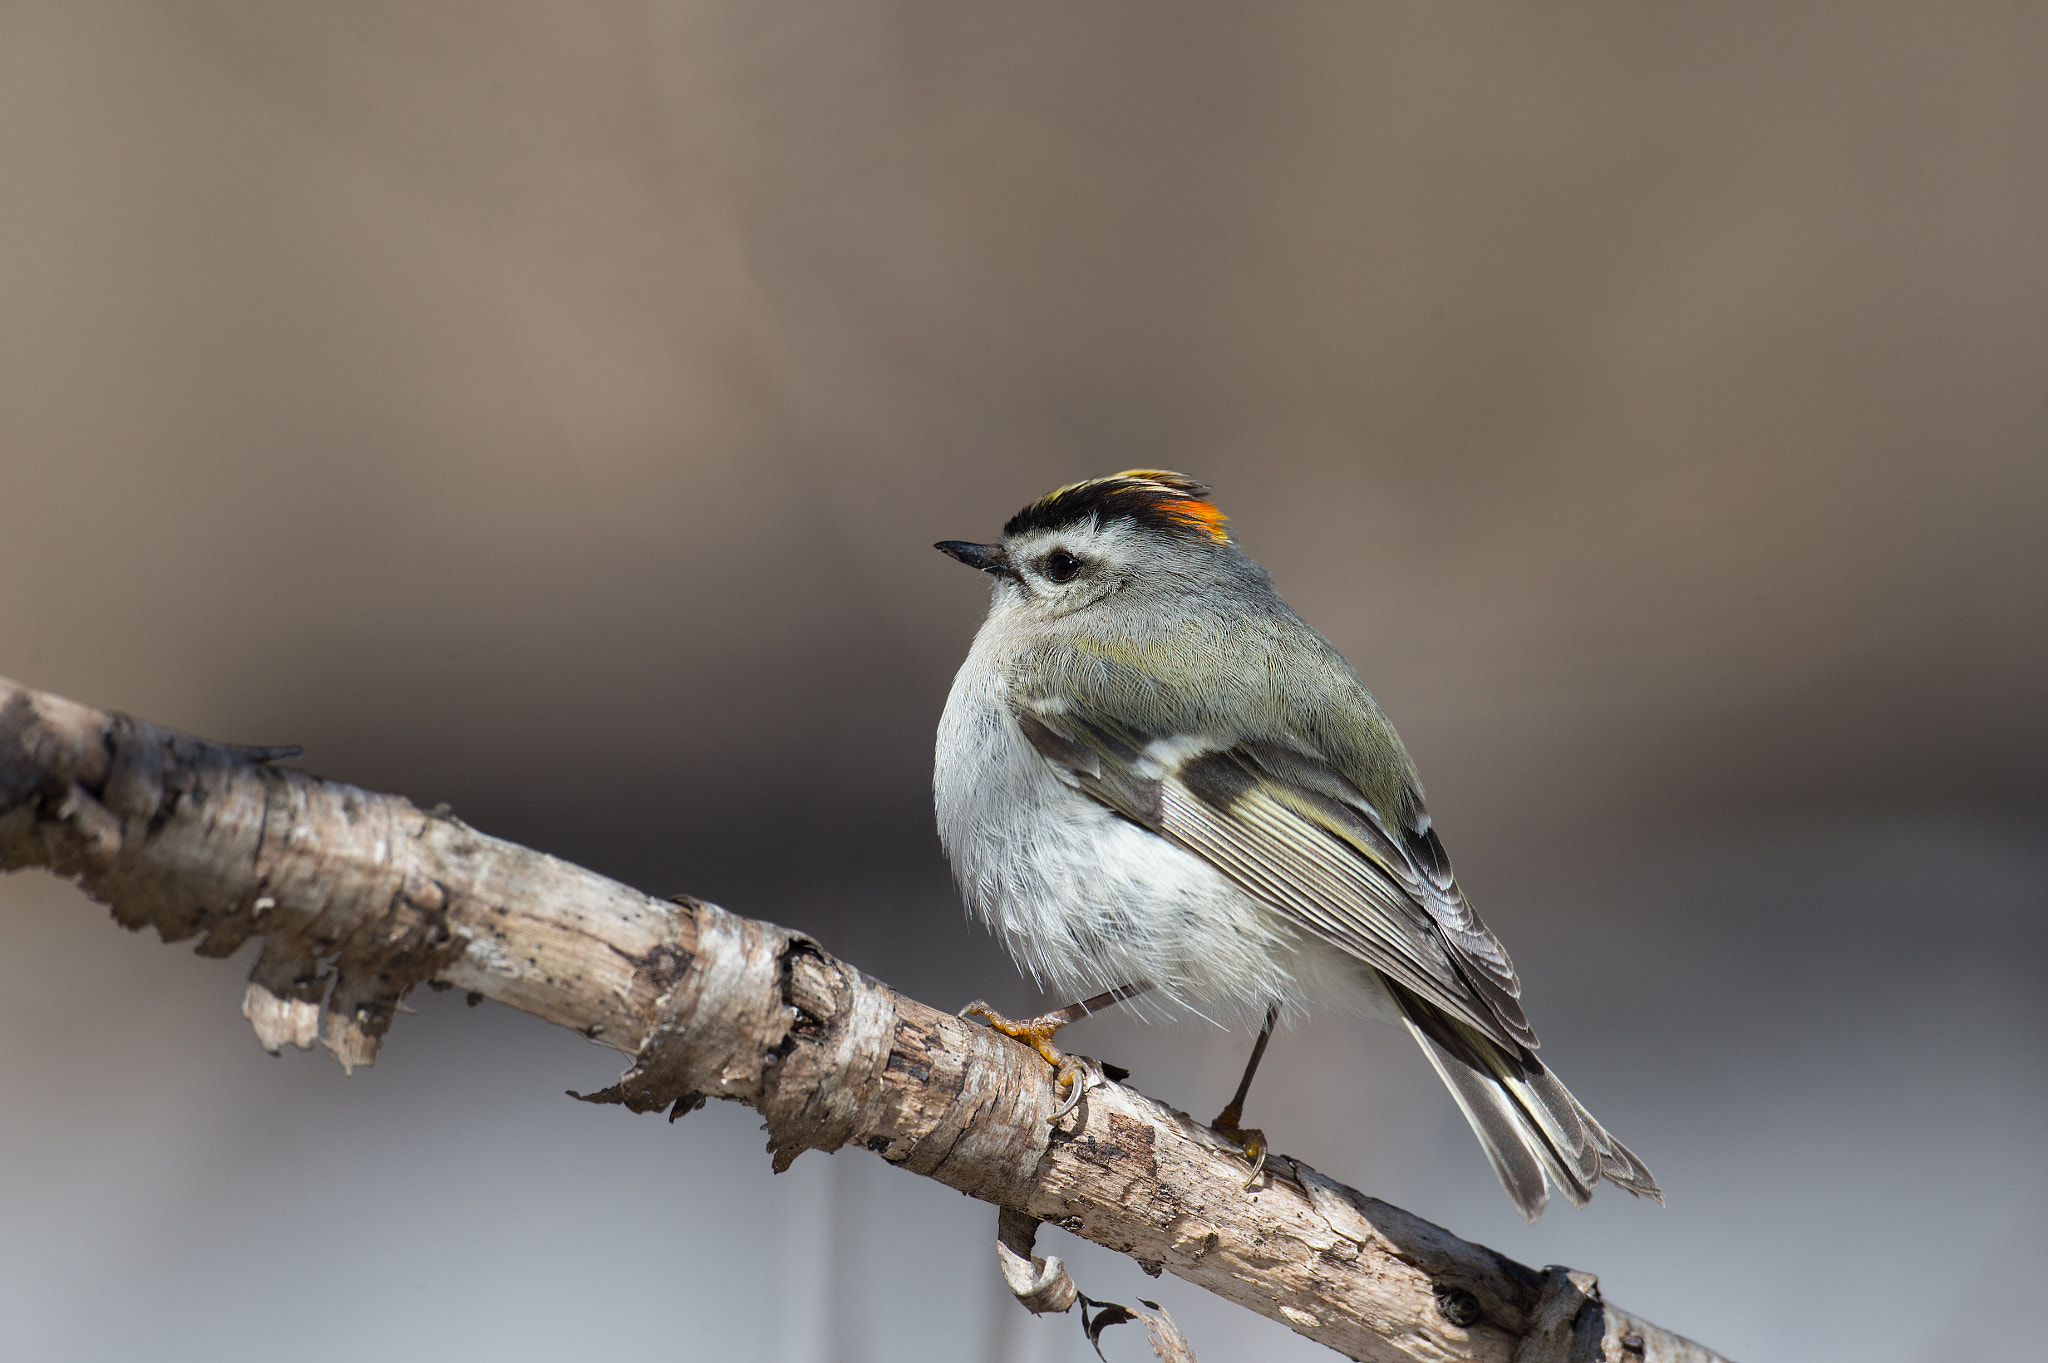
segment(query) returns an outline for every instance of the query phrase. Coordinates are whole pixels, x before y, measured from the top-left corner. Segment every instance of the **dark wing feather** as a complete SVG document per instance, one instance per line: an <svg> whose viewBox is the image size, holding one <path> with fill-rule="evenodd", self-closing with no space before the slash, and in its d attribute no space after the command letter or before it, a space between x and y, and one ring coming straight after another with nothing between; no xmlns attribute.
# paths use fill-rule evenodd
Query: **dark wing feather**
<svg viewBox="0 0 2048 1363"><path fill-rule="evenodd" d="M1504 950L1466 902L1420 806L1405 826L1392 830L1356 787L1320 758L1283 744L1247 741L1186 753L1101 718L1018 707L1015 712L1028 741L1077 787L1119 813L1194 852L1283 916L1370 964L1407 990L1515 1053L1538 1044L1519 1005L1519 982Z"/></svg>

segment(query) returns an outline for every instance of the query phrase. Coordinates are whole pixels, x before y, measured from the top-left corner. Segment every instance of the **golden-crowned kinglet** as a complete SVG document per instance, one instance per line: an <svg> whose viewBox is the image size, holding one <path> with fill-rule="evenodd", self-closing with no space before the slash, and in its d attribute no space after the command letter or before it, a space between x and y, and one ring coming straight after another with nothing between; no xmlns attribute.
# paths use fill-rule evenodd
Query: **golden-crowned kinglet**
<svg viewBox="0 0 2048 1363"><path fill-rule="evenodd" d="M1042 985L1088 1001L1018 1024L970 1004L1000 1029L1033 1043L1055 1066L1072 1105L1083 1083L1050 1040L1059 1027L1101 1007L1139 996L1183 1011L1264 1023L1237 1095L1215 1124L1243 1144L1257 1178L1265 1141L1239 1125L1245 1093L1276 1019L1331 1005L1406 1025L1451 1090L1514 1204L1533 1221L1547 1201L1545 1176L1579 1205L1599 1179L1662 1200L1648 1168L1601 1127L1539 1060L1511 960L1462 894L1426 809L1415 769L1394 729L1347 661L1278 597L1265 570L1235 547L1205 487L1171 471L1135 470L1058 489L1010 518L999 544L943 542L937 548L992 577L992 606L954 683L938 732L935 779L938 830L966 902Z"/></svg>

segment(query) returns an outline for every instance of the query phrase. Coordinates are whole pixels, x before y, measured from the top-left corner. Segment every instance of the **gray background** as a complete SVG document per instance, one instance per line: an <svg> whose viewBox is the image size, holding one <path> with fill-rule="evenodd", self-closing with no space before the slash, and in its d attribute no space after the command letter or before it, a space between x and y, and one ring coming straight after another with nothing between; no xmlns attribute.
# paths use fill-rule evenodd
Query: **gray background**
<svg viewBox="0 0 2048 1363"><path fill-rule="evenodd" d="M1054 483L1143 464L1209 479L1244 545L1358 665L1408 737L1465 883L1517 956L1548 1059L1665 1182L1665 1211L1612 1193L1523 1226L1411 1043L1370 1025L1328 1021L1278 1039L1251 1113L1286 1152L1527 1261L1593 1268L1613 1299L1742 1359L1924 1360L2033 1354L2048 1247L2048 837L2048 249L2048 9L2024 5L736 4L12 4L0 20L0 674L218 738L304 743L310 769L412 797L660 892L686 889L788 924L934 1004L1036 1002L997 949L962 921L929 827L929 737L984 591L929 543L982 536ZM260 1053L238 1015L239 970L124 934L59 883L0 882L0 1355L41 1359L677 1358L1077 1360L1081 1335L1000 1298L989 1209L849 1152L771 1178L750 1113L717 1105L674 1126L561 1098L615 1076L617 1057L505 1010L425 995L370 1072ZM1247 1038L1109 1019L1069 1034L1168 1100L1206 1115L1228 1094ZM1162 1298L1209 1361L1326 1357L1278 1327L1050 1232L1093 1296Z"/></svg>

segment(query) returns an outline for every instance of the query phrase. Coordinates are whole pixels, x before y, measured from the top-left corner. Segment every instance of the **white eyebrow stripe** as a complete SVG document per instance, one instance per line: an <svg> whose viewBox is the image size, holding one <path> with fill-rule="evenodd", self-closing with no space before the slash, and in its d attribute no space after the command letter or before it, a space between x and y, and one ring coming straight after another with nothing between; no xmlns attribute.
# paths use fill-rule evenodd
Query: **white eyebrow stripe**
<svg viewBox="0 0 2048 1363"><path fill-rule="evenodd" d="M1129 563L1144 550L1138 533L1125 521L1104 526L1091 519L1053 530L1035 530L1004 542L1014 564L1029 564L1053 549L1064 549L1079 556L1114 565Z"/></svg>

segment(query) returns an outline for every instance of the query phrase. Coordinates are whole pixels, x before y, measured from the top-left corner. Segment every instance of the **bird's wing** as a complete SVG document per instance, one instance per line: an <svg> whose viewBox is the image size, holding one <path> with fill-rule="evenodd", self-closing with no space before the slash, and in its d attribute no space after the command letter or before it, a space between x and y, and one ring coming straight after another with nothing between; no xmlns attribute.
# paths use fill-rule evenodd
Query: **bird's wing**
<svg viewBox="0 0 2048 1363"><path fill-rule="evenodd" d="M1293 744L1231 736L1204 738L1144 734L1103 715L1020 700L1011 709L1031 745L1069 782L1107 807L1206 859L1240 887L1301 928L1348 951L1400 985L1513 1051L1538 1045L1519 1004L1520 983L1506 952L1466 901L1418 798L1405 822L1391 824L1333 765Z"/></svg>

